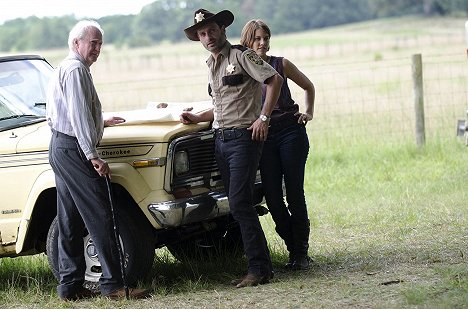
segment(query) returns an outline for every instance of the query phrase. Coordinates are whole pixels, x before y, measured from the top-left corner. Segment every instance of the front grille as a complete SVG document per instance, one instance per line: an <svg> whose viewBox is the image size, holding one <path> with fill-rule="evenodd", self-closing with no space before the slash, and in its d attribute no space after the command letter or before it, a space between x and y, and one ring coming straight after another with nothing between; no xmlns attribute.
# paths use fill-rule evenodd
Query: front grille
<svg viewBox="0 0 468 309"><path fill-rule="evenodd" d="M221 179L215 158L215 153L214 136L212 131L203 131L178 138L172 141L169 146L165 186L166 191L171 192L178 188L190 188L202 186L208 188L217 187L221 185ZM189 163L189 172L181 175L176 175L174 165L174 155L180 151L187 151Z"/></svg>

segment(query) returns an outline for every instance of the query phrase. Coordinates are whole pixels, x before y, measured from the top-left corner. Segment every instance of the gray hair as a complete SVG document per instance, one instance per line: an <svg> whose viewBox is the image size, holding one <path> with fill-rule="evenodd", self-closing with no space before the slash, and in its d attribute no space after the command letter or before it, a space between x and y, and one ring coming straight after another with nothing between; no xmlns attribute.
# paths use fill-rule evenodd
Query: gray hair
<svg viewBox="0 0 468 309"><path fill-rule="evenodd" d="M70 51L74 51L73 43L75 39L82 39L87 33L89 29L93 27L98 29L101 33L104 36L104 32L99 23L93 20L82 20L77 23L72 29L69 34L68 40L68 44Z"/></svg>

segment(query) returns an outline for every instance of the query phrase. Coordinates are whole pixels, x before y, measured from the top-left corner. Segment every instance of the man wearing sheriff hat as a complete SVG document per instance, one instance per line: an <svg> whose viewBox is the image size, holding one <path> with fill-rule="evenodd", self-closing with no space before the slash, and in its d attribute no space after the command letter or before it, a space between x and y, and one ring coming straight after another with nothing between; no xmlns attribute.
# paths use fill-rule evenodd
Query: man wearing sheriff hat
<svg viewBox="0 0 468 309"><path fill-rule="evenodd" d="M212 125L215 133L215 152L218 165L228 197L231 214L240 225L245 253L248 260L248 269L246 275L231 282L238 288L268 283L273 275L273 271L266 239L256 211L253 206L253 192L255 179L263 145L268 133L269 117L278 98L283 79L270 65L265 62L252 50L240 45L231 45L226 36L226 29L234 20L233 14L228 9L215 14L203 9L198 9L194 14L194 24L183 31L191 41L199 41L211 54L206 62L209 68L208 81L208 90L213 102L213 108L198 114L187 112L181 114L180 119L182 123L187 124L205 121L213 121ZM262 107L262 83L266 84L266 98Z"/></svg>

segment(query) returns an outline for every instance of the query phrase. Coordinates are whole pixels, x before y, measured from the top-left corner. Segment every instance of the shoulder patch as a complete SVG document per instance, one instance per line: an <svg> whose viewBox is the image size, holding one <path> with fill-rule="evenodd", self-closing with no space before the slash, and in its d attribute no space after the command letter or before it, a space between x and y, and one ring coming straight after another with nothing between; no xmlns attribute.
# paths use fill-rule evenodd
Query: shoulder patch
<svg viewBox="0 0 468 309"><path fill-rule="evenodd" d="M246 48L248 47L246 47L242 45L236 44L238 45L232 45L231 48L233 49L237 49L242 51L242 52L248 49Z"/></svg>
<svg viewBox="0 0 468 309"><path fill-rule="evenodd" d="M249 52L245 53L245 57L250 61L255 64L259 65L263 65L264 60L253 51L247 51Z"/></svg>

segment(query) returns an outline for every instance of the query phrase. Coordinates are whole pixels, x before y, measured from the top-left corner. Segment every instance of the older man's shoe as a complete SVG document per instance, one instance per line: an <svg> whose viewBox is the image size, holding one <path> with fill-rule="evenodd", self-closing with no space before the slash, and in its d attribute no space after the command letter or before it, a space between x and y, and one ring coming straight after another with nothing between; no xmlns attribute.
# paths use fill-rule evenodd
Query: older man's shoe
<svg viewBox="0 0 468 309"><path fill-rule="evenodd" d="M141 299L148 298L150 295L150 291L146 289L141 289L129 288L129 298L132 299ZM105 295L107 297L113 300L121 300L126 298L126 295L125 288L121 288L109 294Z"/></svg>
<svg viewBox="0 0 468 309"><path fill-rule="evenodd" d="M80 288L79 288L73 293L69 295L65 296L60 296L60 299L66 301L76 301L82 299L87 299L95 297L99 295L99 293L98 292L94 292L83 287L82 287Z"/></svg>
<svg viewBox="0 0 468 309"><path fill-rule="evenodd" d="M250 286L256 286L259 284L264 284L269 283L270 275L260 275L249 273L247 275L241 278L237 279L231 281L231 284L235 285L238 289L239 288Z"/></svg>

